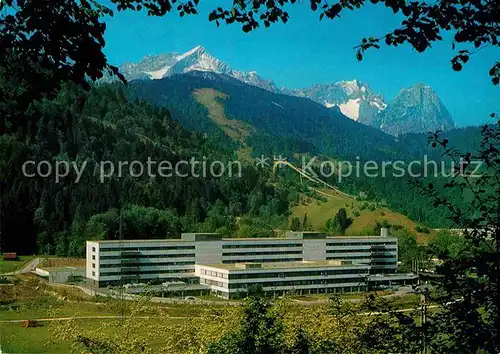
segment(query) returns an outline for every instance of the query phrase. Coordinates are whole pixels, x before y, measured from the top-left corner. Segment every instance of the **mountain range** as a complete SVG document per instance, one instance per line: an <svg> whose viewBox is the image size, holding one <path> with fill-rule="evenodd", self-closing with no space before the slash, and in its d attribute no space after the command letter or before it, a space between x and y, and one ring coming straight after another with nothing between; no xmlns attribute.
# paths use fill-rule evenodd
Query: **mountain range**
<svg viewBox="0 0 500 354"><path fill-rule="evenodd" d="M287 94L302 97L306 97L329 108L336 107L345 115L354 120L367 125L373 126L374 116L385 109L387 105L382 96L373 92L367 85L357 80L341 81L331 84L316 84L309 88L292 90L282 89L283 92Z"/></svg>
<svg viewBox="0 0 500 354"><path fill-rule="evenodd" d="M455 124L449 112L430 86L420 83L406 89L402 90L390 105L385 109L375 116L374 125L379 127L384 131L396 136L410 132L423 132L440 130L445 131L455 128Z"/></svg>
<svg viewBox="0 0 500 354"><path fill-rule="evenodd" d="M200 45L182 54L174 53L169 53L146 57L136 63L126 62L120 66L120 71L129 81L136 80L155 80L195 71L219 74L230 77L246 84L258 87L274 93L307 98L327 107L339 111L344 115L355 121L380 129L385 132L397 136L408 133L419 133L440 130L449 130L454 128L455 124L450 114L440 99L430 86L420 83L409 88L403 89L393 101L387 102L382 95L372 91L368 85L358 80L342 81L329 84L316 84L308 88L299 89L279 88L270 80L262 77L255 71L246 72L234 70L226 63L212 56Z"/></svg>
<svg viewBox="0 0 500 354"><path fill-rule="evenodd" d="M245 72L233 70L225 63L207 53L204 47L198 46L183 54L169 53L146 57L136 63L126 62L120 66L120 70L128 80L159 79L192 71L202 71L223 74L237 79L248 84L266 89L273 92L279 91L274 85L272 81L260 77L255 71Z"/></svg>

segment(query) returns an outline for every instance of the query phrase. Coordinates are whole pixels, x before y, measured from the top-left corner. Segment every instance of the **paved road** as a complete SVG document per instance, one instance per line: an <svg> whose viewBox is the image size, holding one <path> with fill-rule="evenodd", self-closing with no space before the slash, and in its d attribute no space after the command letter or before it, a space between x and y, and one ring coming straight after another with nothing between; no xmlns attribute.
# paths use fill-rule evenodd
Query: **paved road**
<svg viewBox="0 0 500 354"><path fill-rule="evenodd" d="M178 304L187 303L201 305L199 304L213 305L234 306L238 306L242 305L243 301L213 300L207 300L197 299L193 301L187 301L182 299L158 297L150 297L151 302L171 304ZM81 286L58 284L58 286L67 286L77 288L90 296L100 295L100 296L126 300L135 301L141 298L141 296L124 292L121 296L118 291L114 291L104 288L96 290ZM380 296L383 298L390 298L403 296L414 292L410 285L401 287L392 294ZM326 303L330 300L326 297L322 299L308 300L303 300L293 299L292 301L302 305L314 305ZM363 299L362 298L346 299L346 301L359 302Z"/></svg>
<svg viewBox="0 0 500 354"><path fill-rule="evenodd" d="M44 322L67 321L74 320L97 319L119 319L123 316L114 315L106 315L108 316L102 315L104 316L85 316L63 317L46 318L28 319L31 321ZM27 319L17 319L15 320L4 320L0 321L0 323L21 323L29 320ZM133 319L147 319L164 318L166 317L154 316L134 316ZM169 315L168 319L184 319L189 318L185 316L179 317L170 317ZM200 318L196 316L197 317L188 317L191 318ZM124 315L123 318L129 317Z"/></svg>
<svg viewBox="0 0 500 354"><path fill-rule="evenodd" d="M32 321L43 322L68 321L73 320L98 319L119 319L123 316L113 315L104 315L102 316L85 316L63 317L46 318L28 319ZM165 318L166 317L161 316L134 316L133 319L148 319ZM190 318L200 318L197 316L193 317L183 316L167 316L168 319L180 320ZM17 319L15 320L4 320L0 321L0 323L21 323L28 320L26 319ZM384 312L367 312L358 314L358 315L363 316L369 316L373 315L384 314ZM415 310L412 307L407 309L403 309L395 310L395 312L410 312ZM434 308L438 308L440 305L432 305L426 307L429 309ZM122 318L126 318L129 316L125 316Z"/></svg>
<svg viewBox="0 0 500 354"><path fill-rule="evenodd" d="M368 312L366 313L360 313L359 315L363 316L378 315L386 313L387 312ZM415 308L408 308L404 309L400 309L392 311L394 312L399 312L397 313L404 312L410 312L415 311ZM425 307L428 309L433 309L438 308L441 306L439 305L429 305Z"/></svg>

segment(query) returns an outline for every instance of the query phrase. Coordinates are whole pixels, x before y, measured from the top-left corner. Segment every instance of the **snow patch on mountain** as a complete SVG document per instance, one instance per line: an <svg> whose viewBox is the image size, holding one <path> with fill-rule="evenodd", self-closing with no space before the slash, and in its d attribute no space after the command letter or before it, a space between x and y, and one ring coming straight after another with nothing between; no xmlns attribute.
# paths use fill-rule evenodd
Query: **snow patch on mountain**
<svg viewBox="0 0 500 354"><path fill-rule="evenodd" d="M230 74L232 70L223 62L209 55L203 47L198 46L181 55L175 57L175 62L164 75L164 77L180 74L192 71L208 71L231 76Z"/></svg>
<svg viewBox="0 0 500 354"><path fill-rule="evenodd" d="M179 61L192 55L198 52L203 52L205 51L203 47L199 45L192 49L180 55L176 56L176 60Z"/></svg>
<svg viewBox="0 0 500 354"><path fill-rule="evenodd" d="M360 111L360 106L361 98L357 98L359 99L350 99L345 103L343 103L338 105L342 113L348 117L356 121L358 120Z"/></svg>
<svg viewBox="0 0 500 354"><path fill-rule="evenodd" d="M373 92L367 85L355 79L355 80L340 81L330 84L317 84L308 88L293 90L283 90L285 94L308 98L321 104L328 108L332 108L333 106L337 106L343 114L352 119L367 125L371 125L375 115L379 112L384 110L387 106L382 96Z"/></svg>
<svg viewBox="0 0 500 354"><path fill-rule="evenodd" d="M147 72L145 73L152 79L159 79L163 78L168 71L170 67L171 66L166 66L158 70Z"/></svg>

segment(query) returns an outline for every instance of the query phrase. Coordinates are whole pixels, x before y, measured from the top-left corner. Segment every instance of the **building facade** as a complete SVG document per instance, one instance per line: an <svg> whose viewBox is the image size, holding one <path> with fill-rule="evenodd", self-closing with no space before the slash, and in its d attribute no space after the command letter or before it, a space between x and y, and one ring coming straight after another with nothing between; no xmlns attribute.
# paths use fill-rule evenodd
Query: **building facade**
<svg viewBox="0 0 500 354"><path fill-rule="evenodd" d="M253 286L257 286L265 292L278 296L288 293L303 294L321 294L339 292L351 292L366 291L368 287L368 279L370 266L365 264L356 264L351 261L334 260L336 261L309 261L287 262L219 264L211 265L195 264L195 274L200 278L200 283L210 288L212 293L220 297L228 299L242 297L246 295Z"/></svg>
<svg viewBox="0 0 500 354"><path fill-rule="evenodd" d="M368 275L387 276L397 272L397 239L387 235L387 230L383 229L380 236L327 236L323 233L311 232L287 232L285 238L223 238L216 234L183 233L180 239L87 241L87 255L86 276L89 284L94 288L127 283L164 282L173 281L198 282L200 277L196 265L231 265L244 263L261 264L272 264L300 262L306 267L307 262L329 262L328 265L336 264L340 261L349 261L357 267L362 265ZM293 267L297 269L300 264L298 263Z"/></svg>

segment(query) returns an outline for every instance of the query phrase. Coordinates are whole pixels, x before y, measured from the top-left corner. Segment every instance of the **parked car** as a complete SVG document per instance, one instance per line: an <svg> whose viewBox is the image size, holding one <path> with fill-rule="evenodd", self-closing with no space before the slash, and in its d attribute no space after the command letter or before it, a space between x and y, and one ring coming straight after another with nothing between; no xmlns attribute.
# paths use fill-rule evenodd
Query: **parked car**
<svg viewBox="0 0 500 354"><path fill-rule="evenodd" d="M193 296L188 296L183 299L185 300L190 301L194 301L197 299Z"/></svg>

